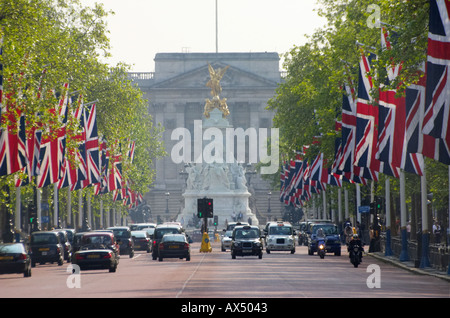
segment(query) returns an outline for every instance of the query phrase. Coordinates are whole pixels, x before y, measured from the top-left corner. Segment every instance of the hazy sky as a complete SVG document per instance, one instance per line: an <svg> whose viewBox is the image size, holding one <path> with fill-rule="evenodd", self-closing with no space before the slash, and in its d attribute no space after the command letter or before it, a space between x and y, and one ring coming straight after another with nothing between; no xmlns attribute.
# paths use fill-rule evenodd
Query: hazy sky
<svg viewBox="0 0 450 318"><path fill-rule="evenodd" d="M106 9L114 11L115 15L108 17L108 26L110 33L112 59L108 61L113 65L120 61L132 65L132 71L143 72L154 71L154 58L156 53L165 52L215 52L216 48L215 0L81 0L84 5L92 6L96 2L103 3ZM219 31L218 42L219 52L270 52L285 53L295 46L306 43L305 34L311 35L315 29L322 27L326 21L313 10L318 6L315 0L218 0L218 19Z"/></svg>

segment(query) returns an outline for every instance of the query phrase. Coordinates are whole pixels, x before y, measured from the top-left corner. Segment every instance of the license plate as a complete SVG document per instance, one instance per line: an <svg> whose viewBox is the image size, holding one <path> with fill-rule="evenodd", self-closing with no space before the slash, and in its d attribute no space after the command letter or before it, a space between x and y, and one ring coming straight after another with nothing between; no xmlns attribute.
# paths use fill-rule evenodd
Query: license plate
<svg viewBox="0 0 450 318"><path fill-rule="evenodd" d="M39 248L39 251L49 251L49 248Z"/></svg>
<svg viewBox="0 0 450 318"><path fill-rule="evenodd" d="M0 260L12 260L13 258L13 256L0 256Z"/></svg>
<svg viewBox="0 0 450 318"><path fill-rule="evenodd" d="M170 245L169 248L172 249L176 249L180 247L177 245Z"/></svg>
<svg viewBox="0 0 450 318"><path fill-rule="evenodd" d="M140 245L136 245L133 247L137 248L140 248Z"/></svg>
<svg viewBox="0 0 450 318"><path fill-rule="evenodd" d="M96 259L100 258L100 255L96 254L91 254L86 256L88 257L86 258L92 259Z"/></svg>
<svg viewBox="0 0 450 318"><path fill-rule="evenodd" d="M253 250L248 250L244 249L243 252L244 253L251 253L252 251Z"/></svg>

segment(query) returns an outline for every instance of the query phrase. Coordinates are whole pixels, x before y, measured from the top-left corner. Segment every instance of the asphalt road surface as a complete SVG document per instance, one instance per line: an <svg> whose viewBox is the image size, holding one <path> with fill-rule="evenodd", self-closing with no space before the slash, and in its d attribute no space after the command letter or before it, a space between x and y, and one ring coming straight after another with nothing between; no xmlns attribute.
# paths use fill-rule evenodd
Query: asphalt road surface
<svg viewBox="0 0 450 318"><path fill-rule="evenodd" d="M233 261L229 251L221 252L219 243L213 243L213 251L209 253L200 253L200 243L192 243L191 261L176 259L166 259L162 262L152 260L151 255L144 252L136 252L134 257L122 256L116 273L110 273L106 270L83 271L78 275L71 272L69 262L60 267L55 264L38 265L32 269L32 277L26 278L18 274L0 275L0 298L167 298L245 298L255 300L273 298L415 298L450 298L450 283L442 279L425 275L418 275L368 256L364 256L363 263L355 269L350 262L344 246L340 257L328 253L323 260L316 255L308 256L306 247L298 245L295 255L288 252L264 253L262 260L254 256L238 257Z"/></svg>

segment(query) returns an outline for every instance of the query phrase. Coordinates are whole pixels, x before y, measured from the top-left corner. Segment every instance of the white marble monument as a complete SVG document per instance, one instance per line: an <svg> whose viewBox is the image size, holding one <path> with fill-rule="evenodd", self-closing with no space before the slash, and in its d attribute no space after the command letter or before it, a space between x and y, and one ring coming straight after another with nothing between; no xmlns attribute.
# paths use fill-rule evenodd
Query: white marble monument
<svg viewBox="0 0 450 318"><path fill-rule="evenodd" d="M246 222L250 221L254 225L259 225L258 220L249 207L249 198L251 194L248 191L244 164L236 161L225 160L225 151L219 160L215 160L209 164L207 160L199 160L195 157L194 163L190 163L186 168L187 178L185 191L183 194L185 205L182 211L178 216L177 221L183 222L186 226L197 212L197 199L202 198L209 198L213 199L214 216L218 216L218 230L224 229L227 223L235 221L234 218L241 216L240 220ZM232 128L226 117L229 113L226 103L226 99L220 99L219 94L221 90L219 82L226 69L213 70L210 66L211 81L206 84L212 88L211 94L214 98L211 100L206 100L204 117L202 121L202 125L203 133L206 129L213 128L220 129L222 136L226 136L226 128ZM218 79L213 77L217 75L221 76ZM212 81L214 85L210 85Z"/></svg>

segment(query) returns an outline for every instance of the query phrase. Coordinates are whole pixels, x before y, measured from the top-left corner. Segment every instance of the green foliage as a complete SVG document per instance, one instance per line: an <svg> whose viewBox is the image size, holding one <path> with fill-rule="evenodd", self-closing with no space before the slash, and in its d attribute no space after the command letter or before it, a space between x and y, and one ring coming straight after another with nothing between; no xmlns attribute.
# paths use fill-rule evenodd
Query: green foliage
<svg viewBox="0 0 450 318"><path fill-rule="evenodd" d="M45 138L58 122L57 117L50 110L58 104L58 96L64 92L63 83L69 83L69 92L75 96L82 96L84 103L96 101L98 130L100 136L106 138L113 148L113 155L121 152L124 158L123 173L125 180L133 181L130 186L133 190L145 193L154 180L153 160L163 156L165 152L158 138L163 128L154 126L152 117L148 114L147 101L142 97L142 92L127 79L128 65L122 64L112 67L100 62L100 56L109 56L109 40L105 18L113 12L106 12L101 3L91 7L83 7L78 0L0 0L0 37L3 41L0 61L3 66L3 77L4 101L17 118L20 111L25 113L28 127L40 126ZM68 119L68 129L69 135L67 141L68 153L78 148L78 143L74 137L79 127L71 113ZM126 156L126 147L131 140L136 142L135 158L132 164ZM12 194L14 175L0 178L0 188L5 192L7 183ZM0 206L5 205L7 196L2 194L0 198ZM2 127L6 127L8 120L2 113ZM29 200L30 191L24 191L25 195L24 201ZM72 106L71 112L77 107L75 101ZM85 189L84 194L91 193L91 189Z"/></svg>
<svg viewBox="0 0 450 318"><path fill-rule="evenodd" d="M327 25L309 37L309 41L301 46L295 46L290 52L286 53L284 66L287 71L286 79L277 89L275 97L270 100L268 108L275 111L274 126L280 128L280 153L287 159L294 158L295 151L301 150L303 145L313 145L306 155L306 159L313 159L319 152L323 152L330 166L334 157L334 141L337 136L334 130L334 121L342 103L342 84L350 80L357 84L357 73L361 50L367 54L377 54L377 59L371 75L375 78L372 94L376 100L379 89L396 88L399 94L404 94L405 87L417 81L423 74L420 70L426 58L427 46L429 5L427 0L413 0L409 1L397 0L318 0L318 13L327 19ZM448 167L432 160L426 160L428 187L429 191L437 194L433 199L439 209L448 206ZM402 69L396 81L387 86L382 87L386 77L386 66L403 62ZM381 49L381 25L389 30L393 44L391 50ZM408 176L409 192L416 191L420 180L417 176ZM379 181L377 191L384 194L384 182ZM392 190L396 192L396 180L392 179L393 184ZM319 143L312 144L320 134ZM382 22L377 28L377 19Z"/></svg>

